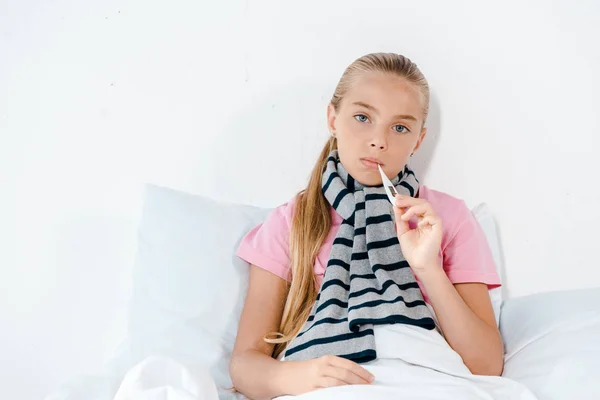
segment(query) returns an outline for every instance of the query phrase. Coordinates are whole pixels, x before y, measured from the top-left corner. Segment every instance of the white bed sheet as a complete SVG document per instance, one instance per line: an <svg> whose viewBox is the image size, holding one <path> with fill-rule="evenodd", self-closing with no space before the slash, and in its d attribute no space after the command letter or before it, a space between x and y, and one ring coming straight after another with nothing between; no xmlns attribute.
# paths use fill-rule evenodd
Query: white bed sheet
<svg viewBox="0 0 600 400"><path fill-rule="evenodd" d="M503 376L527 386L540 400L585 399L595 399L600 397L600 288L583 290L547 293L509 300L503 304L500 327L506 347L505 370ZM115 368L110 366L97 375L75 378L45 400L113 400L123 377ZM223 388L217 388L220 398L230 399L242 397Z"/></svg>

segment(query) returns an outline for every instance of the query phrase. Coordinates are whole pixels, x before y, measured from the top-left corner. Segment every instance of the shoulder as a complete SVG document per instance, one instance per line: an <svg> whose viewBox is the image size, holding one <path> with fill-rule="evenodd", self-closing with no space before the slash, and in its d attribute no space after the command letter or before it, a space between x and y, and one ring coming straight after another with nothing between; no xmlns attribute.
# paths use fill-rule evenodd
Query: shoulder
<svg viewBox="0 0 600 400"><path fill-rule="evenodd" d="M289 279L289 267L290 263L289 242L289 238L296 200L295 196L293 199L272 209L264 221L260 223L248 232L242 239L237 250L236 255L249 263L271 272L283 279Z"/></svg>
<svg viewBox="0 0 600 400"><path fill-rule="evenodd" d="M268 218L274 222L278 222L282 227L291 228L295 212L296 206L300 195L299 193L286 202L275 207L271 212Z"/></svg>
<svg viewBox="0 0 600 400"><path fill-rule="evenodd" d="M438 191L423 185L419 188L419 197L429 202L435 212L441 219L444 226L445 235L447 240L451 240L454 235L460 230L461 226L468 222L470 223L474 218L471 212L463 199L458 198L444 192Z"/></svg>
<svg viewBox="0 0 600 400"><path fill-rule="evenodd" d="M443 228L442 250L443 254L443 267L450 280L453 284L478 282L487 284L490 289L502 285L485 235L474 215L463 200L442 192L437 191L421 186L418 196L428 201L434 210L442 220Z"/></svg>
<svg viewBox="0 0 600 400"><path fill-rule="evenodd" d="M443 192L435 190L423 185L419 189L419 198L426 200L430 203L437 214L441 217L462 214L466 212L470 212L464 200Z"/></svg>
<svg viewBox="0 0 600 400"><path fill-rule="evenodd" d="M430 188L422 184L419 189L419 197L426 200L433 206L437 206L441 208L449 208L460 207L464 205L464 200L458 198L444 192L438 191Z"/></svg>

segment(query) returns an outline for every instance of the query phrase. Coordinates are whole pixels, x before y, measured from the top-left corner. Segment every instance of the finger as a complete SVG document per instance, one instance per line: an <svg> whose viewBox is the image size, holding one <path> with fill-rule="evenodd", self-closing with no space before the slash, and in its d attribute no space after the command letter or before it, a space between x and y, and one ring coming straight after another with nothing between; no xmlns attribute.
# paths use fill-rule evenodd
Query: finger
<svg viewBox="0 0 600 400"><path fill-rule="evenodd" d="M418 223L418 227L421 228L428 226L430 226L433 228L437 228L441 226L441 219L438 217L431 215L422 218Z"/></svg>
<svg viewBox="0 0 600 400"><path fill-rule="evenodd" d="M321 388L325 388L339 386L347 385L348 384L343 381L332 377L326 376L320 379L317 385L317 387Z"/></svg>
<svg viewBox="0 0 600 400"><path fill-rule="evenodd" d="M335 357L331 363L334 367L342 368L350 372L358 377L366 383L370 383L374 380L374 376L368 371L366 369L355 362L346 359L341 357Z"/></svg>
<svg viewBox="0 0 600 400"><path fill-rule="evenodd" d="M340 357L335 356L330 359L330 365L350 371L368 381L374 376L371 373L357 363L353 361Z"/></svg>
<svg viewBox="0 0 600 400"><path fill-rule="evenodd" d="M325 376L333 378L342 381L346 384L353 385L365 384L369 384L371 382L364 378L345 368L337 366L329 366L325 372L324 371Z"/></svg>
<svg viewBox="0 0 600 400"><path fill-rule="evenodd" d="M414 216L422 217L427 215L431 215L433 213L433 209L431 207L428 203L424 203L416 205L410 207L403 213L402 218L404 221L408 221Z"/></svg>
<svg viewBox="0 0 600 400"><path fill-rule="evenodd" d="M424 199L416 198L408 196L400 195L396 195L395 198L395 205L402 207L402 208L424 203L428 203Z"/></svg>
<svg viewBox="0 0 600 400"><path fill-rule="evenodd" d="M402 217L403 213L402 209L394 205L393 208L394 215L396 227L397 235L400 236L402 235L410 229L408 222L403 219Z"/></svg>

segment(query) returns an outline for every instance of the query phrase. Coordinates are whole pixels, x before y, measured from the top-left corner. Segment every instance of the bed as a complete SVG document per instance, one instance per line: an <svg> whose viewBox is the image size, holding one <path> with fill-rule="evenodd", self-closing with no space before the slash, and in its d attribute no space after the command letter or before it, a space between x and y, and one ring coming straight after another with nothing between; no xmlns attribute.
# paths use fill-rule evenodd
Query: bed
<svg viewBox="0 0 600 400"><path fill-rule="evenodd" d="M243 235L267 216L271 209L215 201L211 199L153 185L146 185L144 207L138 234L138 245L128 322L128 332L112 358L93 375L74 376L46 400L113 400L127 373L146 359L159 358L173 361L172 368L183 365L189 371L201 370L207 372L214 383L215 396L224 399L244 397L231 391L228 365L247 288L248 265L233 254ZM505 300L502 287L489 292L505 345L505 367L503 376L528 387L537 399L600 399L600 288L545 293ZM500 275L504 276L494 218L484 203L471 210L485 232ZM148 399L184 399L172 391L163 391ZM200 385L213 385L207 381Z"/></svg>

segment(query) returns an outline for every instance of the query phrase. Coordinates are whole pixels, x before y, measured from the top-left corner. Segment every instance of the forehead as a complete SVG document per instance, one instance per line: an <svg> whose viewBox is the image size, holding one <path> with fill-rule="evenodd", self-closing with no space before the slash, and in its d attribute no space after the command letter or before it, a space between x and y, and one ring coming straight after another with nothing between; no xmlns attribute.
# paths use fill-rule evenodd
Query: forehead
<svg viewBox="0 0 600 400"><path fill-rule="evenodd" d="M354 79L345 95L342 103L349 105L355 102L361 102L366 103L374 107L382 114L411 114L420 119L423 108L423 97L417 86L409 82L405 79L391 74L379 73L364 73L359 75Z"/></svg>

